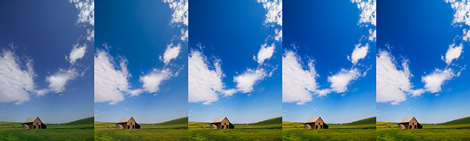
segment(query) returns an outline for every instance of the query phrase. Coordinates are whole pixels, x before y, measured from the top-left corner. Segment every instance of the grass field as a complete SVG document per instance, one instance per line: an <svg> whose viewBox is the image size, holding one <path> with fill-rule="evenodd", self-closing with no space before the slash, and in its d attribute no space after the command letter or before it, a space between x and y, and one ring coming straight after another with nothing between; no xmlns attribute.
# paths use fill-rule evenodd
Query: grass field
<svg viewBox="0 0 470 141"><path fill-rule="evenodd" d="M314 129L310 130L304 129L304 123L292 122L284 121L282 127L283 140L376 140L376 136L375 125L376 118L372 117L347 124L343 125L328 124L330 128L326 129Z"/></svg>
<svg viewBox="0 0 470 141"><path fill-rule="evenodd" d="M116 123L104 122L95 122L95 129L94 133L95 140L188 140L188 118L184 117L159 124L155 125L145 124L141 124L141 129L116 129Z"/></svg>
<svg viewBox="0 0 470 141"><path fill-rule="evenodd" d="M423 128L421 129L411 129L413 130L398 129L398 124L390 122L377 122L377 139L380 140L411 140L409 141L418 140L470 140L470 117L466 117L468 118L464 118L452 121L437 125L422 124Z"/></svg>
<svg viewBox="0 0 470 141"><path fill-rule="evenodd" d="M282 140L282 127L281 125L282 119L280 116L279 118L275 118L259 122L254 124L248 125L234 124L235 129L228 129L222 130L210 129L210 123L196 122L188 122L189 134L189 139L192 140L261 140L278 141Z"/></svg>
<svg viewBox="0 0 470 141"><path fill-rule="evenodd" d="M61 125L47 124L46 122L47 128L45 129L35 129L37 130L29 129L22 129L22 123L8 122L0 122L0 140L93 140L93 124L94 118L92 117Z"/></svg>

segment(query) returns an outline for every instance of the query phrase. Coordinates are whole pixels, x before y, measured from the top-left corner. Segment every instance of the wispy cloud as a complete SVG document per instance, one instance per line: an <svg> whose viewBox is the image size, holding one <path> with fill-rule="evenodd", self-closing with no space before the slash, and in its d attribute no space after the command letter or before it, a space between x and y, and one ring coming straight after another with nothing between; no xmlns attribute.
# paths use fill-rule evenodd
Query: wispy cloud
<svg viewBox="0 0 470 141"><path fill-rule="evenodd" d="M189 64L188 69L189 78L188 76L188 92L189 90L188 99L189 102L203 102L204 105L208 105L218 100L218 94L231 95L234 93L234 90L226 90L222 79L224 75L221 68L221 59L208 60L207 57L197 50L191 50L188 61Z"/></svg>
<svg viewBox="0 0 470 141"><path fill-rule="evenodd" d="M396 60L388 51L383 50L379 50L379 51L376 57L376 102L392 102L393 105L395 105L406 100L406 93L413 92L412 87L412 83L409 81L412 76L409 70L408 63L409 61L405 59L401 62L401 66L398 66L395 64Z"/></svg>
<svg viewBox="0 0 470 141"><path fill-rule="evenodd" d="M458 45L453 44L449 45L449 47L445 55L445 57L443 56L441 56L442 59L446 61L445 62L449 65L454 60L458 59L460 56L462 52L463 48L463 44L462 43Z"/></svg>
<svg viewBox="0 0 470 141"><path fill-rule="evenodd" d="M366 56L369 51L369 44L367 43L363 46L360 44L355 45L355 47L352 54L350 55L352 56L348 56L348 60L350 60L354 65L360 60L366 57Z"/></svg>
<svg viewBox="0 0 470 141"><path fill-rule="evenodd" d="M180 43L179 43L175 45L171 44L168 44L166 49L163 55L163 59L162 57L164 63L167 64L172 60L178 57L179 53L181 52L181 48L182 48Z"/></svg>
<svg viewBox="0 0 470 141"><path fill-rule="evenodd" d="M84 45L80 46L78 45L80 44L74 44L72 50L67 58L67 56L66 55L66 59L69 60L70 63L73 64L79 59L83 58L86 52L86 44L87 46L86 42Z"/></svg>
<svg viewBox="0 0 470 141"><path fill-rule="evenodd" d="M49 86L50 90L56 93L59 93L64 91L65 89L65 85L69 82L74 79L78 76L78 74L75 69L71 69L67 70L63 69L58 69L60 70L56 73L50 76L48 76L46 77L46 81L49 82Z"/></svg>
<svg viewBox="0 0 470 141"><path fill-rule="evenodd" d="M30 100L29 92L36 92L35 88L36 86L34 82L34 78L36 75L33 69L33 60L29 58L25 58L21 59L13 52L15 50L2 49L0 56L0 95L0 102L14 102L18 105ZM9 46L13 48L12 44Z"/></svg>
<svg viewBox="0 0 470 141"><path fill-rule="evenodd" d="M296 104L302 105L312 100L313 93L318 94L322 90L318 90L318 83L315 81L318 76L316 72L314 64L314 60L310 60L305 70L303 66L302 67L302 62L300 57L293 51L289 50L285 50L283 55L282 62L282 94L283 92L282 99L283 102L299 102Z"/></svg>
<svg viewBox="0 0 470 141"><path fill-rule="evenodd" d="M165 68L161 70L155 69L150 72L150 73L140 77L140 80L143 84L143 90L144 90L150 93L155 93L159 91L160 87L165 81L170 79L171 78L177 74L174 74L171 69L167 68ZM136 95L131 95L134 96Z"/></svg>
<svg viewBox="0 0 470 141"><path fill-rule="evenodd" d="M94 57L94 102L109 102L110 105L113 105L124 100L124 94L136 95L142 91L137 89L135 90L131 90L128 80L128 78L132 76L128 73L127 66L127 59L123 58L119 58L118 64L115 62L113 57L107 52L98 48Z"/></svg>

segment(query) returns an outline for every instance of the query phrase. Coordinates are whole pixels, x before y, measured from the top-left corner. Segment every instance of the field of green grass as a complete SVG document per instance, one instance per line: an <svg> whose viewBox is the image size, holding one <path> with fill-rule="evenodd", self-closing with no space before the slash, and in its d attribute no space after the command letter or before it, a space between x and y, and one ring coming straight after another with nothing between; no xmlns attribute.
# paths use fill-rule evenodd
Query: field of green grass
<svg viewBox="0 0 470 141"><path fill-rule="evenodd" d="M375 140L376 138L375 123L376 119L374 116L373 118L369 118L343 125L329 124L329 129L313 129L309 130L304 128L304 123L292 122L284 121L282 127L283 140Z"/></svg>
<svg viewBox="0 0 470 141"><path fill-rule="evenodd" d="M185 117L154 125L146 124L141 124L141 129L116 129L116 123L104 122L98 122L100 121L95 122L95 128L94 133L95 140L188 140L188 119L189 118Z"/></svg>
<svg viewBox="0 0 470 141"><path fill-rule="evenodd" d="M282 117L277 117L279 118L275 118L259 122L254 124L248 125L234 124L235 128L233 129L210 129L210 123L196 122L191 121L188 123L189 133L189 139L192 140L261 140L278 141L282 140L282 125L281 127Z"/></svg>
<svg viewBox="0 0 470 141"><path fill-rule="evenodd" d="M93 123L94 119L92 116L91 118L87 118L61 125L49 124L46 123L47 127L46 129L22 129L22 123L8 122L0 122L0 140L93 140Z"/></svg>
<svg viewBox="0 0 470 141"><path fill-rule="evenodd" d="M469 117L456 120L437 125L422 124L423 128L421 129L413 129L409 130L403 129L398 129L398 123L386 122L377 122L377 140L411 140L409 141L417 140L470 140L470 117Z"/></svg>

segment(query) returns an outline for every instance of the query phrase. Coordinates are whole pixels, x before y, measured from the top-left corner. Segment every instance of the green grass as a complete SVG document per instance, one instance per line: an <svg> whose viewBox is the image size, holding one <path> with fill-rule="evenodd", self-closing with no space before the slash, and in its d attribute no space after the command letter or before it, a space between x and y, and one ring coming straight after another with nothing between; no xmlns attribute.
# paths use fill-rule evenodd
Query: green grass
<svg viewBox="0 0 470 141"><path fill-rule="evenodd" d="M470 124L470 117L467 117L463 118L456 120L450 121L439 125L453 125L466 124Z"/></svg>
<svg viewBox="0 0 470 141"><path fill-rule="evenodd" d="M257 123L250 125L234 124L235 129L210 129L210 123L194 122L190 121L188 126L189 130L189 139L192 140L223 140L221 141L228 140L261 140L278 141L282 141L282 127L281 123L282 119L280 118L272 118L274 119L267 120Z"/></svg>
<svg viewBox="0 0 470 141"><path fill-rule="evenodd" d="M270 119L256 123L252 124L253 125L267 125L278 124L282 123L282 117L278 117L276 118Z"/></svg>
<svg viewBox="0 0 470 141"><path fill-rule="evenodd" d="M93 122L85 122L77 121L78 124L67 124L61 125L47 124L47 129L22 129L22 123L8 122L0 122L0 140L63 140L93 140Z"/></svg>
<svg viewBox="0 0 470 141"><path fill-rule="evenodd" d="M104 122L95 122L95 127L94 134L95 140L188 140L188 136L187 117L185 123L183 119L179 119L171 121L156 125L144 124L140 124L142 129L116 129L116 123Z"/></svg>
<svg viewBox="0 0 470 141"><path fill-rule="evenodd" d="M351 123L345 125L357 125L372 124L376 124L376 117L370 117L372 118L368 118L361 120L355 121Z"/></svg>
<svg viewBox="0 0 470 141"><path fill-rule="evenodd" d="M425 140L470 140L470 123L462 124L446 124L436 125L422 124L424 129L398 129L398 124L390 122L377 122L377 140L408 140L412 141ZM466 122L461 122L464 123Z"/></svg>
<svg viewBox="0 0 470 141"><path fill-rule="evenodd" d="M188 124L188 117L182 117L184 118L180 118L172 120L171 120L163 123L157 124L163 126L163 125L167 126L165 125L179 125L184 124L184 125Z"/></svg>
<svg viewBox="0 0 470 141"><path fill-rule="evenodd" d="M370 119L363 120L369 122L353 122L354 124L339 125L333 124L329 124L329 129L304 129L304 123L292 122L284 121L282 127L283 140L376 140L375 123L375 118L374 121L371 125L370 123Z"/></svg>

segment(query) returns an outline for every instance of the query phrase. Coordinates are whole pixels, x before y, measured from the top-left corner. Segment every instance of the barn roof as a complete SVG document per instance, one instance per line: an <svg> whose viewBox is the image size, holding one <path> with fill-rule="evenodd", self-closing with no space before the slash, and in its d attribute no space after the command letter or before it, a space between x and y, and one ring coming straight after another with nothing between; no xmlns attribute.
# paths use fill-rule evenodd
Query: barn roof
<svg viewBox="0 0 470 141"><path fill-rule="evenodd" d="M223 121L226 117L220 117L222 118L217 118L212 121L211 123L218 123Z"/></svg>
<svg viewBox="0 0 470 141"><path fill-rule="evenodd" d="M408 117L410 118L405 118L400 121L400 123L404 123L409 122L415 117Z"/></svg>
<svg viewBox="0 0 470 141"><path fill-rule="evenodd" d="M319 117L315 117L317 118L310 118L309 121L308 119L306 123L311 123L316 122L318 119L322 119Z"/></svg>
<svg viewBox="0 0 470 141"><path fill-rule="evenodd" d="M35 118L29 118L24 121L24 123L30 123L35 121L38 117L33 117Z"/></svg>
<svg viewBox="0 0 470 141"><path fill-rule="evenodd" d="M122 123L127 122L133 117L129 117L125 118L122 118L122 119L118 121L118 123Z"/></svg>

